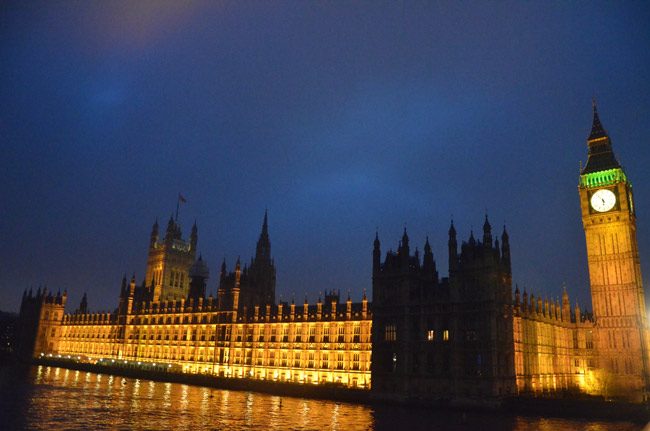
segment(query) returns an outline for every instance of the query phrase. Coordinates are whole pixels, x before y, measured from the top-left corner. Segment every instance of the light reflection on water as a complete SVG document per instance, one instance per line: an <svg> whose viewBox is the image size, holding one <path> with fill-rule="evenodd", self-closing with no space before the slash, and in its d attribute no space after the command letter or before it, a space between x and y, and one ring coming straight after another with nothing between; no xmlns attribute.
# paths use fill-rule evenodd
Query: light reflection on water
<svg viewBox="0 0 650 431"><path fill-rule="evenodd" d="M145 429L205 430L220 429L236 430L253 429L287 430L389 430L398 429L421 430L457 430L494 429L518 431L529 430L549 431L570 430L601 431L627 431L642 429L639 425L628 423L591 422L574 420L520 417L507 417L486 414L431 411L384 406L371 406L287 397L240 391L230 391L172 383L158 382L39 366L30 369L27 373L13 372L7 368L0 368L0 428L45 430L68 429Z"/></svg>

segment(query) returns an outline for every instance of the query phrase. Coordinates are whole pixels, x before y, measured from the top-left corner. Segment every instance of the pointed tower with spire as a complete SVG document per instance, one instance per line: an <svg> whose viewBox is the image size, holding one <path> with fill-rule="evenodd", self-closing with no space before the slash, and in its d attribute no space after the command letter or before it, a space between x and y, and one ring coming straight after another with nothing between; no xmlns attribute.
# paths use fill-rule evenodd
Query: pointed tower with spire
<svg viewBox="0 0 650 431"><path fill-rule="evenodd" d="M195 304L199 302L199 299L205 299L206 291L206 284L209 277L209 268L203 260L201 255L190 269L189 273L190 279L190 285L187 299L192 300Z"/></svg>
<svg viewBox="0 0 650 431"><path fill-rule="evenodd" d="M483 243L484 247L488 247L491 248L493 244L492 243L492 239L491 226L488 220L488 217L486 212L483 228Z"/></svg>
<svg viewBox="0 0 650 431"><path fill-rule="evenodd" d="M503 227L501 247L501 261L503 265L505 270L509 273L511 272L511 262L510 251L509 236L505 224Z"/></svg>
<svg viewBox="0 0 650 431"><path fill-rule="evenodd" d="M429 237L427 236L425 241L424 250L422 270L424 275L430 280L438 280L438 274L436 269L436 265L433 254L431 246L429 242Z"/></svg>
<svg viewBox="0 0 650 431"><path fill-rule="evenodd" d="M448 233L449 238L448 241L449 267L449 273L450 275L457 270L458 264L458 252L457 235L453 220L452 219Z"/></svg>
<svg viewBox="0 0 650 431"><path fill-rule="evenodd" d="M380 241L378 235L378 231L376 231L375 239L373 245L373 276L377 274L380 270L381 264L381 256Z"/></svg>
<svg viewBox="0 0 650 431"><path fill-rule="evenodd" d="M275 304L276 270L271 254L271 246L268 223L268 211L265 209L261 232L257 243L255 256L247 272L247 292L241 296L244 304L252 310L255 305Z"/></svg>
<svg viewBox="0 0 650 431"><path fill-rule="evenodd" d="M87 295L85 291L80 302L79 308L77 309L77 313L82 314L84 314L88 312L88 306Z"/></svg>
<svg viewBox="0 0 650 431"><path fill-rule="evenodd" d="M152 227L152 229L150 237L150 248L153 248L158 241L159 237L159 229L158 220L157 217Z"/></svg>
<svg viewBox="0 0 650 431"><path fill-rule="evenodd" d="M268 210L265 210L263 221L262 228L256 247L256 253L255 260L271 260L271 247L268 229Z"/></svg>
<svg viewBox="0 0 650 431"><path fill-rule="evenodd" d="M276 270L271 254L271 246L268 223L268 212L265 211L260 235L256 247L255 255L250 262L250 266L242 266L239 258L234 272L227 273L225 259L222 265L218 293L222 309L231 311L232 307L253 312L256 306L275 305Z"/></svg>
<svg viewBox="0 0 650 431"><path fill-rule="evenodd" d="M611 139L602 124L594 100L592 126L587 140L588 154L587 162L581 172L578 188L585 234L593 311L596 323L597 343L600 366L608 376L610 394L642 399L650 384L647 319L636 232L636 220L632 186L626 174L614 154Z"/></svg>
<svg viewBox="0 0 650 431"><path fill-rule="evenodd" d="M592 126L587 142L588 146L588 159L581 173L583 175L616 169L620 169L621 166L614 154L611 141L607 132L604 128L600 120L595 99L592 102L592 109L593 113Z"/></svg>

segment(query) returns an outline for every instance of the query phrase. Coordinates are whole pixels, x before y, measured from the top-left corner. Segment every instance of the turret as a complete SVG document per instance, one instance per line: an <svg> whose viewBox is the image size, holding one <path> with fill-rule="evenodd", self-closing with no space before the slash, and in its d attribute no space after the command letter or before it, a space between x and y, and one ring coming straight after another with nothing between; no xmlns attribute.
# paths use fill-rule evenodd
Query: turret
<svg viewBox="0 0 650 431"><path fill-rule="evenodd" d="M120 298L124 298L128 297L127 281L126 276L124 273L123 278L121 284Z"/></svg>
<svg viewBox="0 0 650 431"><path fill-rule="evenodd" d="M166 228L165 242L170 242L175 238L176 234L176 225L172 215L169 220L168 223L167 230Z"/></svg>
<svg viewBox="0 0 650 431"><path fill-rule="evenodd" d="M236 263L235 272L235 282L232 294L233 303L232 304L233 310L237 310L239 305L239 300L241 280L241 265L239 256Z"/></svg>
<svg viewBox="0 0 650 431"><path fill-rule="evenodd" d="M487 248L491 248L492 246L492 241L491 226L488 220L488 217L486 213L485 217L485 221L483 227L483 245Z"/></svg>
<svg viewBox="0 0 650 431"><path fill-rule="evenodd" d="M269 260L271 255L271 247L268 229L268 211L265 211L263 222L262 229L257 245L256 250L256 259L260 259Z"/></svg>
<svg viewBox="0 0 650 431"><path fill-rule="evenodd" d="M368 306L368 302L365 289L363 290L362 303L362 318L365 319L367 318ZM319 301L320 303L320 299L319 297Z"/></svg>
<svg viewBox="0 0 650 431"><path fill-rule="evenodd" d="M424 247L423 265L423 269L424 275L425 273L430 280L433 277L437 282L437 275L436 266L434 258L430 244L428 236L427 235Z"/></svg>
<svg viewBox="0 0 650 431"><path fill-rule="evenodd" d="M87 313L88 309L87 296L86 292L84 292L83 296L80 302L80 304L78 309L78 313L83 314Z"/></svg>
<svg viewBox="0 0 650 431"><path fill-rule="evenodd" d="M124 273L121 283L119 300L118 311L119 314L124 314L126 313L128 294L126 275Z"/></svg>
<svg viewBox="0 0 650 431"><path fill-rule="evenodd" d="M449 230L448 251L449 249L449 275L456 271L458 267L458 255L457 246L456 231L454 226L453 219L452 221Z"/></svg>
<svg viewBox="0 0 650 431"><path fill-rule="evenodd" d="M562 321L569 322L571 313L569 297L565 286L563 287L562 300L562 304L561 315Z"/></svg>
<svg viewBox="0 0 650 431"><path fill-rule="evenodd" d="M476 242L475 238L473 234L473 230L470 230L470 236L468 242L468 243L471 247L475 247L476 246Z"/></svg>
<svg viewBox="0 0 650 431"><path fill-rule="evenodd" d="M352 311L352 303L350 295L350 293L348 290L348 294L346 302L346 319L350 320L351 319Z"/></svg>
<svg viewBox="0 0 650 431"><path fill-rule="evenodd" d="M227 269L225 257L224 258L221 265L220 272L220 285L222 285L223 286L225 282L227 274Z"/></svg>
<svg viewBox="0 0 650 431"><path fill-rule="evenodd" d="M150 237L150 247L153 248L157 242L159 237L159 227L157 217L152 227L152 229Z"/></svg>
<svg viewBox="0 0 650 431"><path fill-rule="evenodd" d="M542 303L544 317L551 317L551 310L549 302L548 297L545 297Z"/></svg>
<svg viewBox="0 0 650 431"><path fill-rule="evenodd" d="M520 304L520 292L518 288L518 285L516 285L515 294L515 299L514 304L516 308L519 308Z"/></svg>
<svg viewBox="0 0 650 431"><path fill-rule="evenodd" d="M190 284L188 296L188 300L192 299L196 304L200 298L204 299L205 295L207 280L209 277L209 269L200 255L195 264L190 269L189 274L190 280Z"/></svg>
<svg viewBox="0 0 650 431"><path fill-rule="evenodd" d="M534 294L531 293L530 298L530 309L533 314L537 314L538 310L537 305Z"/></svg>
<svg viewBox="0 0 650 431"><path fill-rule="evenodd" d="M523 300L523 310L524 312L528 311L529 307L528 299L528 295L524 285Z"/></svg>
<svg viewBox="0 0 650 431"><path fill-rule="evenodd" d="M400 249L399 247L400 262L403 270L408 270L408 264L410 255L409 240L406 229L405 227L402 239Z"/></svg>
<svg viewBox="0 0 650 431"><path fill-rule="evenodd" d="M373 249L373 274L377 274L380 270L381 261L381 257L380 242L378 236L378 232L376 232Z"/></svg>
<svg viewBox="0 0 650 431"><path fill-rule="evenodd" d="M501 251L502 263L505 269L509 274L511 271L511 265L510 252L509 237L505 226L504 224L503 232L501 238Z"/></svg>
<svg viewBox="0 0 650 431"><path fill-rule="evenodd" d="M130 282L128 289L127 305L126 310L126 314L130 314L133 309L133 305L135 298L136 283L135 280L135 273L134 273Z"/></svg>

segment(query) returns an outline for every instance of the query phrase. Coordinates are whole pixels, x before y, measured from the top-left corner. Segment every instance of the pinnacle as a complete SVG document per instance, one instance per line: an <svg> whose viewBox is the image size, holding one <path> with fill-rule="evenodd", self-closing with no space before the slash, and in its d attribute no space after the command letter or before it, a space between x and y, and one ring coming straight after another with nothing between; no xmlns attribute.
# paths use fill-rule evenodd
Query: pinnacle
<svg viewBox="0 0 650 431"><path fill-rule="evenodd" d="M607 133L602 124L599 117L596 104L595 97L592 101L593 114L592 127L588 140L592 140L607 137Z"/></svg>

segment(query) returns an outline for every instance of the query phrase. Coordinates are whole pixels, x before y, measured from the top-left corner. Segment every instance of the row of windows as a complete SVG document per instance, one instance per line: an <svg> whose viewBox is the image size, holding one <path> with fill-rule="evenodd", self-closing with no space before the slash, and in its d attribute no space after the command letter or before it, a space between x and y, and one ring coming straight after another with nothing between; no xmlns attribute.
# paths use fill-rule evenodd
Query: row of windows
<svg viewBox="0 0 650 431"><path fill-rule="evenodd" d="M397 328L395 324L386 325L385 330L384 337L385 341L393 342L397 341ZM437 336L435 331L432 329L428 329L425 333L425 339L428 341L435 341ZM444 341L449 341L449 337L450 335L449 330L445 329L446 330L441 331L442 335L441 339Z"/></svg>
<svg viewBox="0 0 650 431"><path fill-rule="evenodd" d="M164 334L158 333L129 334L128 339L153 340L172 340L176 341L180 340L185 341L189 340L194 341L215 341L215 337L211 331L197 336L196 330L191 335L183 331L180 333L173 333L165 332ZM311 336L302 338L300 335L296 335L291 342L317 343L316 342L328 343L332 342L337 343L342 343L346 342L345 336L332 337L324 336L317 340L315 336ZM117 338L104 333L100 334L96 333L72 333L70 334L64 334L62 338L83 339L96 339ZM353 343L368 342L367 337L363 338L359 335L354 335L348 340ZM289 337L284 337L280 338L275 336L271 336L268 342L289 342ZM258 342L265 342L264 334L260 334L255 341ZM234 341L239 342L244 341L241 335L234 337ZM253 338L251 334L245 341L253 342ZM231 337L225 337L224 340L228 341Z"/></svg>
<svg viewBox="0 0 650 431"><path fill-rule="evenodd" d="M63 337L66 338L109 338L110 334L104 333L93 333L79 332L65 333L64 331Z"/></svg>
<svg viewBox="0 0 650 431"><path fill-rule="evenodd" d="M238 365L242 364L262 366L266 365L286 367L320 369L331 369L369 370L369 353L365 354L354 352L350 355L340 352L277 352L259 351L250 351L244 352L235 349L232 353L232 364ZM128 349L125 353L127 357L136 357L144 359L155 359L208 362L212 362L217 359L211 349L207 351L200 349L196 350L192 348L166 349L148 347L137 351L137 356L132 349ZM78 354L112 354L109 344L84 343L61 343L62 352ZM223 364L230 363L228 351L221 353L220 358L216 363Z"/></svg>
<svg viewBox="0 0 650 431"><path fill-rule="evenodd" d="M218 314L207 315L194 315L190 316L186 315L181 318L181 316L153 317L131 317L129 321L130 325L180 324L197 323L206 324L210 323L215 324L219 323L220 317ZM317 327L320 329L321 325L295 323L293 324L286 323L284 324L278 323L271 326L275 332L276 325L284 327L283 331L286 332L292 327L296 328L296 331L301 332L303 327L309 325L309 331L312 336L315 332ZM335 323L331 326L338 326L339 333L345 330L345 324ZM249 330L253 327L269 327L265 323L254 325L249 325ZM356 333L360 333L360 327L357 323L352 330ZM325 323L323 331L329 335L330 328ZM226 317L221 317L222 322Z"/></svg>

